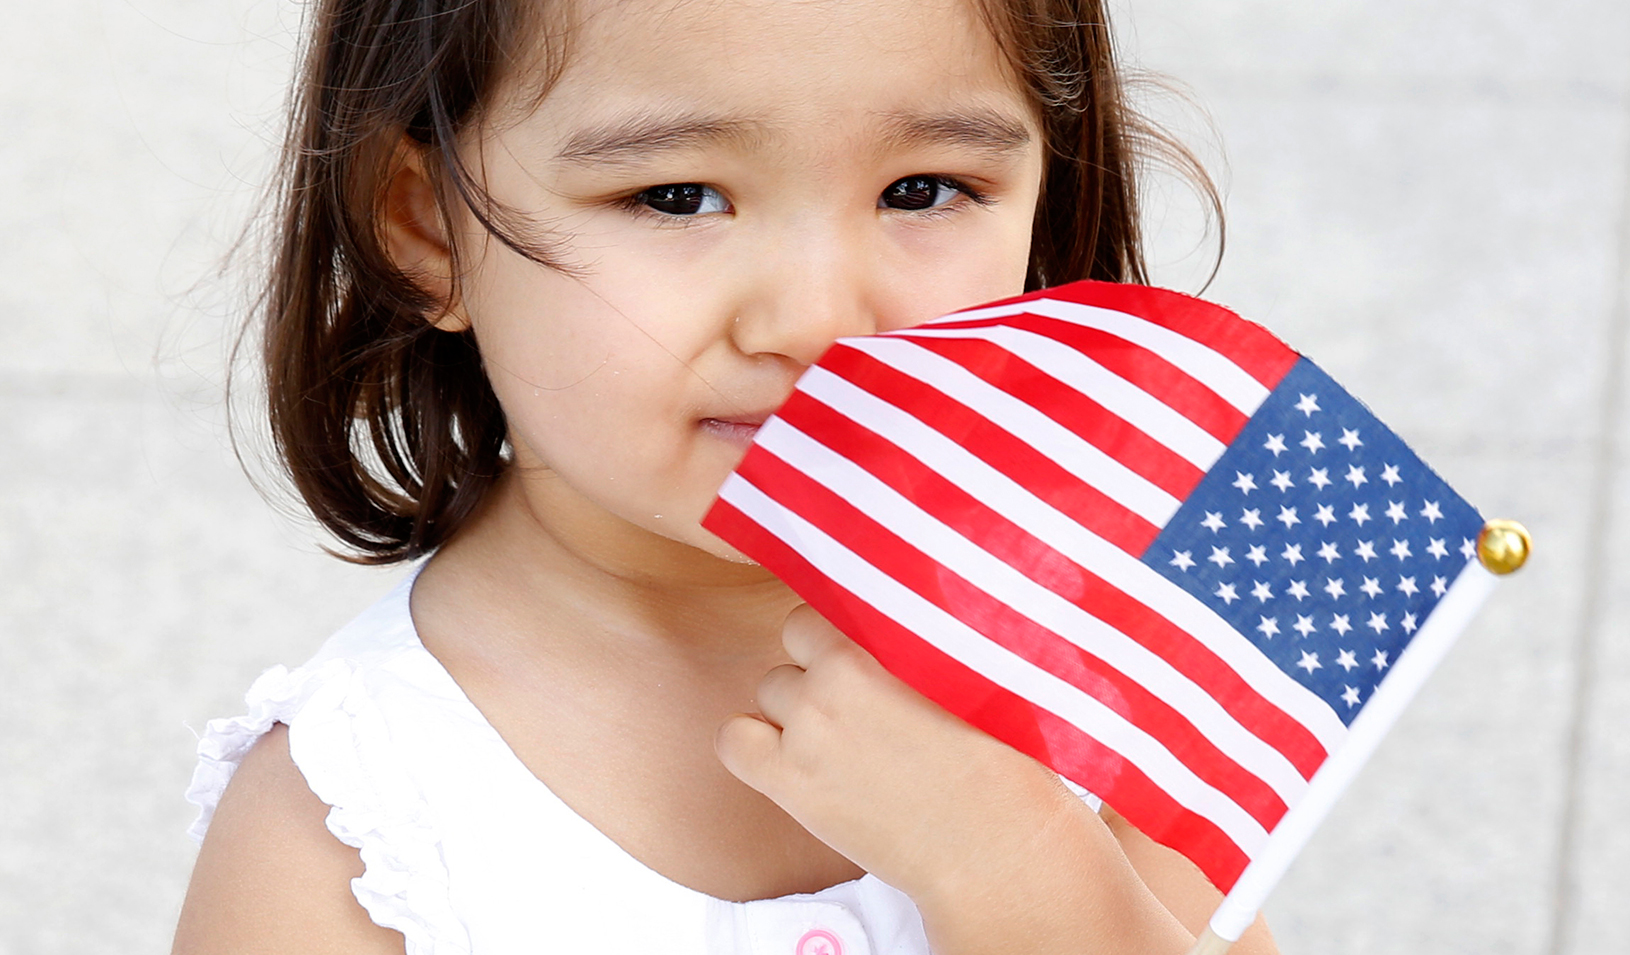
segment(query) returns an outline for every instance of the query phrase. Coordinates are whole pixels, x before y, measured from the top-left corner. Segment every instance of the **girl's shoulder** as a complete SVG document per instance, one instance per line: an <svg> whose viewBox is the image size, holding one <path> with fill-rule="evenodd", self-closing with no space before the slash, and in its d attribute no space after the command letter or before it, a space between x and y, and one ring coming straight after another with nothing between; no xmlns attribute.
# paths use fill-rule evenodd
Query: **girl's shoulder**
<svg viewBox="0 0 1630 955"><path fill-rule="evenodd" d="M221 793L245 755L274 724L303 725L348 707L354 711L361 696L384 675L401 670L405 660L411 670L411 658L419 645L407 604L417 570L417 566L387 594L326 640L316 654L304 664L293 669L280 664L265 670L250 686L244 697L246 710L242 715L210 720L198 743L199 762L186 798L202 810L189 833L201 842Z"/></svg>
<svg viewBox="0 0 1630 955"><path fill-rule="evenodd" d="M459 707L469 705L456 685L419 641L408 606L417 566L390 592L333 635L307 663L292 669L278 664L264 672L247 690L243 714L210 721L198 744L198 761L186 798L200 809L189 835L202 843L222 796L238 768L262 738L278 724L287 727L288 753L312 792L329 807L325 826L339 841L361 851L367 868L352 884L354 894L376 924L401 931L407 937L458 938L465 932L447 902L447 870L438 850L433 813L419 781L437 772L435 750L410 744L419 726L469 721Z"/></svg>

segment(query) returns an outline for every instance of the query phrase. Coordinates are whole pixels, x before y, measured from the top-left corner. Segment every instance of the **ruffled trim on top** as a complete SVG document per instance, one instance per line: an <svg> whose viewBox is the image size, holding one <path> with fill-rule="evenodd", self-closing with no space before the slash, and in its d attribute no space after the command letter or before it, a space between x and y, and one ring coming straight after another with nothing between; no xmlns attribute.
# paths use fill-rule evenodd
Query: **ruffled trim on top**
<svg viewBox="0 0 1630 955"><path fill-rule="evenodd" d="M276 665L261 675L246 694L246 715L210 721L198 746L199 761L186 796L201 812L188 833L201 842L223 792L248 749L278 721L290 726L290 753L314 793L331 807L325 822L330 832L342 842L359 850L365 871L352 882L353 894L375 923L403 934L406 955L467 955L471 950L468 932L451 905L447 868L436 824L422 791L401 763L379 708L369 691L370 671L346 657L295 670Z"/></svg>
<svg viewBox="0 0 1630 955"><path fill-rule="evenodd" d="M198 760L185 799L200 808L199 814L187 833L196 842L202 842L223 793L242 760L257 741L277 722L287 722L302 706L317 682L307 678L296 678L296 673L279 664L264 672L251 686L244 699L249 709L243 716L210 720L197 746Z"/></svg>

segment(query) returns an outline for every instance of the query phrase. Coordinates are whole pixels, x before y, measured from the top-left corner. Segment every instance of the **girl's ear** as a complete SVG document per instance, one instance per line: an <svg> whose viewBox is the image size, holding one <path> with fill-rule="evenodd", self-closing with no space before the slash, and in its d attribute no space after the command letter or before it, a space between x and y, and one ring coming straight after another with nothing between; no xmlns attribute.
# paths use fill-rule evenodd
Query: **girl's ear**
<svg viewBox="0 0 1630 955"><path fill-rule="evenodd" d="M422 150L404 136L393 154L384 196L382 230L386 251L396 267L442 306L432 323L443 331L460 332L470 328L470 321L457 297L453 274L453 257L449 233L437 200L437 191L426 169Z"/></svg>

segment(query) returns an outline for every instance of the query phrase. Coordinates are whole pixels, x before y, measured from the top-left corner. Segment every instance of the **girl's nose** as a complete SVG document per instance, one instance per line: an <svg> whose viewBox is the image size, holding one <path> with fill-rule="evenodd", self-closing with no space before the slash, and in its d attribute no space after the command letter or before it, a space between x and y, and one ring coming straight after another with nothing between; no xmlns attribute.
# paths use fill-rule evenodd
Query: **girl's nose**
<svg viewBox="0 0 1630 955"><path fill-rule="evenodd" d="M869 253L861 236L845 235L835 227L799 231L774 238L774 247L752 250L761 267L753 270L754 281L733 325L732 338L739 351L750 356L778 355L803 367L814 363L834 340L841 337L871 334L879 330L881 318L876 312L876 290L881 286L880 257Z"/></svg>

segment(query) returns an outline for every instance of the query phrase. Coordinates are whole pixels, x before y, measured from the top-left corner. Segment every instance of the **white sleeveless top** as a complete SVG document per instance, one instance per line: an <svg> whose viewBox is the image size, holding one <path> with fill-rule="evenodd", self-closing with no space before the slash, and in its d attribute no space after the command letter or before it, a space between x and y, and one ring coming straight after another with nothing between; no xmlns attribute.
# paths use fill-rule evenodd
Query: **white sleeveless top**
<svg viewBox="0 0 1630 955"><path fill-rule="evenodd" d="M242 757L276 721L288 725L290 754L313 792L331 807L326 826L341 842L359 849L366 871L352 882L353 893L375 923L404 934L407 955L440 955L577 952L643 955L930 955L920 917L910 898L870 875L813 893L744 902L722 901L676 883L648 868L573 811L529 771L420 641L409 613L409 597L417 567L393 591L333 636L309 662L296 670L275 666L256 680L246 695L247 715L211 721L198 747L200 760L186 797L202 810L190 833L201 842L221 794Z"/></svg>

